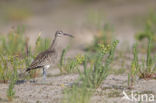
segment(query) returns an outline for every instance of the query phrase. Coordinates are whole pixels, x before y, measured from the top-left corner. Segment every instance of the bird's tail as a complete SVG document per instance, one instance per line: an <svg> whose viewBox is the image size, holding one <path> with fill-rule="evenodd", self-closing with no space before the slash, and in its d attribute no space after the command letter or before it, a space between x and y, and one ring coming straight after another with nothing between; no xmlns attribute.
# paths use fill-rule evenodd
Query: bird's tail
<svg viewBox="0 0 156 103"><path fill-rule="evenodd" d="M31 70L31 68L28 68L24 71L27 72Z"/></svg>
<svg viewBox="0 0 156 103"><path fill-rule="evenodd" d="M35 67L31 67L27 68L25 72L29 72L31 70L41 68L44 66L37 66Z"/></svg>

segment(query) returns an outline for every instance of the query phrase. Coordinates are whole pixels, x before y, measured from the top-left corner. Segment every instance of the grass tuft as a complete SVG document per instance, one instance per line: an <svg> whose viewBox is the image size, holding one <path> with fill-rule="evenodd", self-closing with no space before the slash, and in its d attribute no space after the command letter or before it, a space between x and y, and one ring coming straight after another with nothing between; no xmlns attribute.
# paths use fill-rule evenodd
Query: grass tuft
<svg viewBox="0 0 156 103"><path fill-rule="evenodd" d="M155 61L155 57L156 56L152 57L151 50L151 44L152 38L150 38L148 42L147 53L146 55L146 59L143 58L142 62L140 63L139 64L138 52L137 48L138 48L137 44L134 45L133 52L133 60L131 64L131 69L128 75L128 86L131 87L132 87L135 81L136 81L136 77L144 79L148 79L155 78L156 70L155 63L154 65Z"/></svg>
<svg viewBox="0 0 156 103"><path fill-rule="evenodd" d="M40 52L48 48L50 44L50 40L48 39L44 39L39 36L36 42L35 49L31 49L33 48L29 45L28 44L29 38L24 36L24 26L18 26L17 28L10 31L8 35L1 35L0 38L0 53L1 51L0 58L0 82L7 83L9 81L12 74L13 69L12 69L14 66L15 65L17 69L17 71L24 71L24 68L27 68L30 64L35 56L32 55L36 55ZM37 76L36 73L36 71L32 71L32 73L30 73L30 78ZM13 64L16 62L11 63L13 62L9 61L13 59L10 58L14 58L18 64L18 65Z"/></svg>
<svg viewBox="0 0 156 103"><path fill-rule="evenodd" d="M7 91L7 96L9 101L13 101L12 100L15 95L15 91L12 89L14 89L14 85L15 85L18 78L17 69L18 61L17 63L16 58L11 58L10 61L13 66L13 71L11 73L10 80L9 87Z"/></svg>
<svg viewBox="0 0 156 103"><path fill-rule="evenodd" d="M80 77L75 84L73 84L71 88L68 88L64 90L65 94L63 102L66 103L88 103L91 97L95 91L95 89L99 87L102 82L108 75L109 67L113 60L115 49L118 43L118 41L114 41L111 45L105 46L101 44L101 47L100 47L98 52L97 53L96 59L94 63L94 64L89 67L87 66L88 62L88 56L85 56L85 58L83 64L84 71L83 72L79 71ZM105 62L103 62L104 57L107 53L108 54L107 59L106 57Z"/></svg>

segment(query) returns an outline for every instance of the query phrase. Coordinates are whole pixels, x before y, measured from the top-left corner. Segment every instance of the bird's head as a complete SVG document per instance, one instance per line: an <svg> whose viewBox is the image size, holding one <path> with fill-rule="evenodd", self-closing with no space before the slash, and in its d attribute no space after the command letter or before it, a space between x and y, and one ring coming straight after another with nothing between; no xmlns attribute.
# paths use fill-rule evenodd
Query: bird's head
<svg viewBox="0 0 156 103"><path fill-rule="evenodd" d="M62 31L58 30L57 32L56 30L55 37L61 37L66 36L73 37L73 35L65 33Z"/></svg>

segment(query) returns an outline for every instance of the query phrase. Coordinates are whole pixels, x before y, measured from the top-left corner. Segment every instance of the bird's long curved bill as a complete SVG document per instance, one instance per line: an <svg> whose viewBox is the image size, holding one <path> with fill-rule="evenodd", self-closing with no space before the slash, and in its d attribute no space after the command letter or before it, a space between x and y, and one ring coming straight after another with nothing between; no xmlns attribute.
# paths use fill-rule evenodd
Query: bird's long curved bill
<svg viewBox="0 0 156 103"><path fill-rule="evenodd" d="M64 33L65 36L68 36L73 38L74 36L70 34Z"/></svg>

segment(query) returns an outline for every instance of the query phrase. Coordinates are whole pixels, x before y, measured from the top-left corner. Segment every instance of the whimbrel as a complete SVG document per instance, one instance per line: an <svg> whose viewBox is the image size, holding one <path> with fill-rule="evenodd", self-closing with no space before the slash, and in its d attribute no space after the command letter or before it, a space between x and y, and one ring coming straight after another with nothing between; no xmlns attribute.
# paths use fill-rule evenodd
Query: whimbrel
<svg viewBox="0 0 156 103"><path fill-rule="evenodd" d="M58 38L61 37L66 36L73 37L72 35L65 33L61 31L56 31L54 39L52 42L51 46L46 50L38 54L36 58L34 60L29 67L29 68L26 69L27 72L34 69L42 68L43 70L43 77L45 81L46 78L46 69L48 69L54 61L56 61L58 51L56 49L56 45L58 41Z"/></svg>

